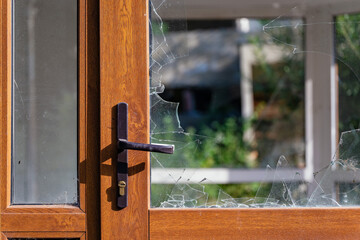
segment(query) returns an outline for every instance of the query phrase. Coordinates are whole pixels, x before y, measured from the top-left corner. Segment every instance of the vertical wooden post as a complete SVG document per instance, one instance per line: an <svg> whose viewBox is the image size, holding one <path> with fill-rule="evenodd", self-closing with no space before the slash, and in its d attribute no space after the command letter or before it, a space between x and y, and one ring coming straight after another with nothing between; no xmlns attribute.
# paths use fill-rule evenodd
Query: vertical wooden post
<svg viewBox="0 0 360 240"><path fill-rule="evenodd" d="M117 158L116 119L116 105L120 102L126 102L129 106L129 141L149 143L149 108L148 47L148 0L100 0L100 106L101 110L100 119L100 162L101 226L101 240L136 239L148 239L149 177L149 153L129 151L128 207L120 210L116 205L116 199L117 187L115 171L115 162Z"/></svg>

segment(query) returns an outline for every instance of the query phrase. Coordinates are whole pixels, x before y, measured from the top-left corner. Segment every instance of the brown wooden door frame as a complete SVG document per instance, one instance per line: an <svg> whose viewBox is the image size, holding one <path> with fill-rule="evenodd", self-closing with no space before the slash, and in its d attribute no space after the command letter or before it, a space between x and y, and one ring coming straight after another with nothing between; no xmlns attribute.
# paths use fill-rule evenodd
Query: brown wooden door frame
<svg viewBox="0 0 360 240"><path fill-rule="evenodd" d="M1 211L0 224L1 239L14 238L50 238L61 237L65 238L96 239L100 239L99 206L99 152L99 30L99 21L98 0L78 0L78 101L78 146L79 206L53 205L11 205L10 199L11 189L11 67L11 0L1 0L1 39L1 87L0 92L1 106L0 113L1 119L0 123L1 127L0 154L1 158L0 167L0 207Z"/></svg>
<svg viewBox="0 0 360 240"><path fill-rule="evenodd" d="M356 239L360 237L359 208L347 208L329 209L325 208L303 209L150 209L150 188L149 153L129 151L129 206L122 210L117 210L115 195L117 191L114 163L116 156L116 105L120 102L127 102L129 106L129 141L149 143L149 43L148 0L79 0L79 128L79 148L80 206L10 206L10 137L11 49L11 0L1 0L1 87L0 91L1 107L0 111L1 120L0 177L1 239L15 237L73 237L108 240L121 239L347 239ZM99 6L100 2L100 64L98 57L98 16ZM101 210L101 237L99 226L100 208ZM101 181L100 192L98 178L99 173ZM99 89L99 64L101 76ZM99 118L99 106L102 111Z"/></svg>
<svg viewBox="0 0 360 240"><path fill-rule="evenodd" d="M150 209L150 188L149 153L129 151L129 206L122 210L115 209L116 200L114 195L116 191L115 170L112 165L116 158L115 117L115 105L122 101L129 103L129 140L147 143L149 139L149 57L148 0L100 0L101 103L101 194L102 240L123 239L249 239L359 239L360 233L360 208L317 208L273 209Z"/></svg>
<svg viewBox="0 0 360 240"><path fill-rule="evenodd" d="M149 143L149 99L148 95L149 91L148 80L149 80L148 67L149 63L148 50L148 4L146 0L100 0L100 106L101 112L100 131L101 135L100 144L101 151L100 158L101 164L100 168L101 180L101 233L102 239L114 240L119 239L148 239L149 179L149 154L145 152L133 151L128 152L129 169L128 188L128 207L118 211L116 204L117 185L115 175L115 162L117 158L116 119L116 107L119 102L128 102L128 121L129 125L128 140L134 142Z"/></svg>

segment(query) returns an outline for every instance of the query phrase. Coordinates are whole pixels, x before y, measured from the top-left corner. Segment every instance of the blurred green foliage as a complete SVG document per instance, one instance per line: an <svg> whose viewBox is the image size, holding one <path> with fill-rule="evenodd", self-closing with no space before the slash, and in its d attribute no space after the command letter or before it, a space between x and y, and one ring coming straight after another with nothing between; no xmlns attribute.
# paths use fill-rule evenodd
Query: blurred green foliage
<svg viewBox="0 0 360 240"><path fill-rule="evenodd" d="M335 31L336 35L336 62L338 66L338 71L339 83L338 87L339 91L339 132L360 128L360 108L358 107L360 100L360 71L359 67L360 63L360 14L344 14L336 17Z"/></svg>
<svg viewBox="0 0 360 240"><path fill-rule="evenodd" d="M186 158L188 161L189 166L195 166L204 168L219 167L243 167L250 168L255 167L255 161L251 161L249 158L249 154L251 150L250 146L244 141L244 131L250 126L240 118L230 117L221 122L217 121L212 122L210 125L202 125L197 132L194 128L190 128L186 131L190 134L191 141L195 142L198 137L196 133L205 136L198 144L194 145L185 152Z"/></svg>

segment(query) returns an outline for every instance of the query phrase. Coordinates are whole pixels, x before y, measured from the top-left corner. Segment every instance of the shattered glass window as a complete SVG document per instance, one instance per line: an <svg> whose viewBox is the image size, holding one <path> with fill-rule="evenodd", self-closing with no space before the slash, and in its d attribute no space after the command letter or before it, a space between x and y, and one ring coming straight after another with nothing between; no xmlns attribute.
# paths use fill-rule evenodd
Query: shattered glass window
<svg viewBox="0 0 360 240"><path fill-rule="evenodd" d="M251 3L239 2L239 15L227 11L215 13L213 3L199 7L197 0L193 3L176 0L152 0L150 6L151 13L150 64L150 108L151 142L175 145L174 155L151 153L151 206L166 208L222 208L353 206L358 202L357 150L360 146L357 119L360 115L353 111L357 101L356 85L359 81L358 75L351 66L356 66L358 59L356 53L359 33L357 15L343 15L336 17L326 1L321 6L308 1L289 1L284 4L269 4L270 15L253 14L251 19L245 8L256 9Z"/></svg>

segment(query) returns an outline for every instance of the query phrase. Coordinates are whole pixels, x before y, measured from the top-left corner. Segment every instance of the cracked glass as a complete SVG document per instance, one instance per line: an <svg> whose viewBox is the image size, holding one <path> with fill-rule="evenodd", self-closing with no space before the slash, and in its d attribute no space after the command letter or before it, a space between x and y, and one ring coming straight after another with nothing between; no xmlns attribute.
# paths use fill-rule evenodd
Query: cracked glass
<svg viewBox="0 0 360 240"><path fill-rule="evenodd" d="M12 204L78 204L77 158L77 64L77 1L73 0L12 0L13 13L12 22L12 159Z"/></svg>
<svg viewBox="0 0 360 240"><path fill-rule="evenodd" d="M174 155L151 153L151 206L163 208L240 208L281 207L326 207L357 206L359 202L359 161L360 137L358 108L360 75L356 67L359 63L359 19L360 4L355 1L283 1L277 2L259 1L255 3L244 1L219 3L202 1L158 0L151 2L150 33L150 108L151 142L175 145Z"/></svg>

